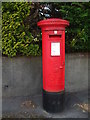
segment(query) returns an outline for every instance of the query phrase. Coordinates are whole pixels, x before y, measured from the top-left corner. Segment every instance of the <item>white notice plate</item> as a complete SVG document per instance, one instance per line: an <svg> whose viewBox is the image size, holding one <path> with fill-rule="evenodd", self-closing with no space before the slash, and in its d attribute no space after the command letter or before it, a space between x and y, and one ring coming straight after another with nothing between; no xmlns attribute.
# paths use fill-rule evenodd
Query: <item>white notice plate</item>
<svg viewBox="0 0 90 120"><path fill-rule="evenodd" d="M60 42L52 42L51 45L51 56L60 56Z"/></svg>

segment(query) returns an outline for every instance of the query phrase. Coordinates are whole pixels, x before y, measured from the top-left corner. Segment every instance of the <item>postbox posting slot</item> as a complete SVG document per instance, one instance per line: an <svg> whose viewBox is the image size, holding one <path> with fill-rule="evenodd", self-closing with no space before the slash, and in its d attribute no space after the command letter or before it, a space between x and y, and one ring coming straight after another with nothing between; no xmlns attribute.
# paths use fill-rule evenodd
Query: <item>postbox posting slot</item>
<svg viewBox="0 0 90 120"><path fill-rule="evenodd" d="M61 35L49 35L49 38L61 38L63 36Z"/></svg>
<svg viewBox="0 0 90 120"><path fill-rule="evenodd" d="M51 30L53 31L49 31L48 34L49 38L52 38L50 39L55 38L62 38L62 36L63 32L58 30Z"/></svg>

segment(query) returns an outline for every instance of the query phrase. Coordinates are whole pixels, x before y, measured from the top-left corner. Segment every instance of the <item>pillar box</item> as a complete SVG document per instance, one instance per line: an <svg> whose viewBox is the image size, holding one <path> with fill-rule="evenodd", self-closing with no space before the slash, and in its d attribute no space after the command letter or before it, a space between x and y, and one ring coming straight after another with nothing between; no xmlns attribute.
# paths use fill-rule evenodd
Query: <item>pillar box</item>
<svg viewBox="0 0 90 120"><path fill-rule="evenodd" d="M59 19L55 18L56 19L49 18L51 19L42 20L37 23L37 25L41 28L42 32L42 59L43 67L42 65L43 71L43 105L44 109L48 112L59 112L63 110L64 104L65 85L65 27L69 25L69 22L66 20Z"/></svg>

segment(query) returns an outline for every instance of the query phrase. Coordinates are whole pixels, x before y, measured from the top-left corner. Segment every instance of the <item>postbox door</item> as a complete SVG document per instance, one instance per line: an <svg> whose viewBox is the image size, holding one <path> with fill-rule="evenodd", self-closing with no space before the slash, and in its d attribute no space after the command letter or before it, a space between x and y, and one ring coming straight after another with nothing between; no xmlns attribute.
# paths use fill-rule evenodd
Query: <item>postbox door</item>
<svg viewBox="0 0 90 120"><path fill-rule="evenodd" d="M47 34L45 45L44 44L46 52L44 56L46 57L45 64L44 68L45 68L44 74L45 76L44 87L47 91L54 92L58 92L64 90L65 81L64 78L65 80L64 76L65 64L65 40L64 42L65 38L62 36L64 35L64 31L46 31Z"/></svg>

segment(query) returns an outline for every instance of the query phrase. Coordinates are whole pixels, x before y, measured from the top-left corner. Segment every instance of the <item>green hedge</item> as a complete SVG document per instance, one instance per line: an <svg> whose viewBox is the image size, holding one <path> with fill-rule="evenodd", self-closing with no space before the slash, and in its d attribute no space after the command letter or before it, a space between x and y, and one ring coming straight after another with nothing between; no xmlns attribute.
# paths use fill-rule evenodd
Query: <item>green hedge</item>
<svg viewBox="0 0 90 120"><path fill-rule="evenodd" d="M37 24L36 26L37 21L41 19L38 14L37 10L39 10L40 5L42 5L45 3L33 4L29 3L31 2L8 2L6 3L2 3L2 44L2 51L3 55L11 56L12 57L18 55L32 55L34 56L41 55L41 41L39 41L40 37L39 30L37 29L36 31L37 26ZM90 3L86 3L84 2L80 3L75 2L65 3L60 2L58 3L49 3L52 4L59 10L62 17L62 19L66 19L70 22L70 26L66 28L66 43L65 41L66 47L66 52L81 52L88 51L88 28L90 24L89 23L90 19L88 15L89 10L90 6ZM32 23L33 20L33 25ZM33 37L32 35L33 33Z"/></svg>
<svg viewBox="0 0 90 120"><path fill-rule="evenodd" d="M11 57L15 56L19 54L20 55L39 55L41 53L39 49L39 45L37 43L37 38L34 38L28 29L29 27L24 25L24 22L23 22L27 17L28 15L29 17L31 5L30 1L29 3L25 2L21 3L23 2L15 2L17 3L12 2L10 3L2 3L2 12L3 10L2 15L2 51L3 55L11 56Z"/></svg>

